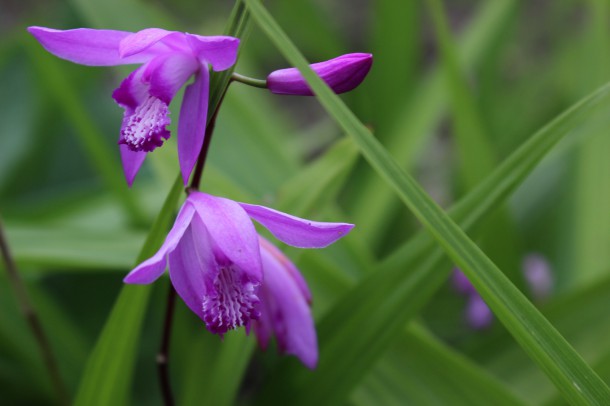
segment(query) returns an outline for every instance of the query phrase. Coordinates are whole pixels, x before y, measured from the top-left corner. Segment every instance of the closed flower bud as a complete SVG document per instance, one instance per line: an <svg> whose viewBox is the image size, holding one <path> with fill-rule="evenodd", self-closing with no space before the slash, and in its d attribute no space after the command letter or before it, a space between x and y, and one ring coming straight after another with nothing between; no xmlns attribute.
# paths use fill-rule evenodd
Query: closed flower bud
<svg viewBox="0 0 610 406"><path fill-rule="evenodd" d="M330 60L310 65L313 70L319 75L334 92L338 94L350 91L359 85L364 79L371 67L373 59L372 54L360 53L353 53L340 56ZM270 74L267 79L267 86L272 93L294 95L312 96L313 94L309 86L297 68L288 68L275 71Z"/></svg>

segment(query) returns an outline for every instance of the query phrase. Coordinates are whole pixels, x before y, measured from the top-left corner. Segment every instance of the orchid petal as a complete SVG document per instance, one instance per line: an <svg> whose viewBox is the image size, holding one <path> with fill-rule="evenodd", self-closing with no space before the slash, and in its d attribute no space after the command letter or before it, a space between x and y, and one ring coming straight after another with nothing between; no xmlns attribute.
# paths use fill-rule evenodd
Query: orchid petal
<svg viewBox="0 0 610 406"><path fill-rule="evenodd" d="M205 316L203 308L203 301L206 294L206 272L212 272L217 266L213 256L211 239L205 227L197 216L194 217L190 227L186 230L182 239L174 251L170 253L169 258L170 265L169 270L170 278L173 285L177 292L188 307L199 317L205 322Z"/></svg>
<svg viewBox="0 0 610 406"><path fill-rule="evenodd" d="M177 92L200 67L200 65L196 59L190 55L181 53L173 53L160 56L155 58L148 63L142 74L142 82L150 84L149 93L163 101L169 105L171 101Z"/></svg>
<svg viewBox="0 0 610 406"><path fill-rule="evenodd" d="M231 200L213 196L199 192L192 192L186 200L192 203L214 242L214 246L231 262L248 274L256 281L261 281L263 277L258 238L255 228L245 211L235 202Z"/></svg>
<svg viewBox="0 0 610 406"><path fill-rule="evenodd" d="M222 71L227 69L234 65L237 59L238 49L241 40L237 38L226 36L202 36L190 34L186 34L186 38L193 52L199 59L203 63L209 63L212 67L214 71Z"/></svg>
<svg viewBox="0 0 610 406"><path fill-rule="evenodd" d="M301 248L322 248L327 246L346 235L354 226L353 224L341 223L317 222L300 218L284 213L262 206L243 203L238 203L248 214L248 215L268 229L275 237L287 244Z"/></svg>
<svg viewBox="0 0 610 406"><path fill-rule="evenodd" d="M275 256L266 249L264 245L261 245L261 255L266 279L261 287L261 297L266 309L272 313L266 315L271 321L280 351L297 356L306 366L312 369L316 366L318 358L317 340L311 311L306 299L302 294L301 289L294 279L284 266L284 262L279 262ZM267 326L263 326L262 337L256 336L264 339Z"/></svg>
<svg viewBox="0 0 610 406"><path fill-rule="evenodd" d="M129 149L127 145L121 144L119 146L123 167L126 180L129 187L131 187L133 183L134 179L138 172L145 158L146 158L147 152L141 151L133 151Z"/></svg>
<svg viewBox="0 0 610 406"><path fill-rule="evenodd" d="M207 118L209 86L209 72L207 67L202 67L194 82L186 88L180 114L178 125L178 152L180 167L185 186L186 185L199 155L204 141Z"/></svg>
<svg viewBox="0 0 610 406"><path fill-rule="evenodd" d="M58 30L34 26L27 29L47 51L63 59L84 65L95 66L110 66L126 64L142 63L148 61L155 55L151 52L146 52L124 58L119 55L119 44L133 33L122 31L89 29L83 28L67 30Z"/></svg>
<svg viewBox="0 0 610 406"><path fill-rule="evenodd" d="M269 241L259 235L259 240L262 251L266 251L267 254L272 256L289 274L300 289L302 294L310 304L312 300L312 295L305 280L294 264L292 262L287 256Z"/></svg>
<svg viewBox="0 0 610 406"><path fill-rule="evenodd" d="M148 28L134 33L130 33L130 35L122 39L119 45L118 50L121 57L128 57L142 52L159 43L159 41L172 34L180 34L175 32L156 28ZM157 48L165 49L169 51L168 47L162 46Z"/></svg>
<svg viewBox="0 0 610 406"><path fill-rule="evenodd" d="M168 234L163 244L154 256L143 262L130 272L124 279L124 283L137 284L147 284L153 282L162 275L166 267L168 253L170 253L180 244L184 234L192 219L195 212L193 207L188 204L184 204L181 209L172 228Z"/></svg>

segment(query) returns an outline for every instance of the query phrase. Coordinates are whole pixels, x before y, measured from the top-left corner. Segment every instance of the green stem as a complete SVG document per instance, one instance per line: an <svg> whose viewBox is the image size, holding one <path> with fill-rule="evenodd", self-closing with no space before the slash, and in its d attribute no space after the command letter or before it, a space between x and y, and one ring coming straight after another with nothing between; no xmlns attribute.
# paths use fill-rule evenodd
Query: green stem
<svg viewBox="0 0 610 406"><path fill-rule="evenodd" d="M235 81L238 82L254 87L260 88L267 89L267 82L266 80L251 78L234 72L231 76L231 81Z"/></svg>

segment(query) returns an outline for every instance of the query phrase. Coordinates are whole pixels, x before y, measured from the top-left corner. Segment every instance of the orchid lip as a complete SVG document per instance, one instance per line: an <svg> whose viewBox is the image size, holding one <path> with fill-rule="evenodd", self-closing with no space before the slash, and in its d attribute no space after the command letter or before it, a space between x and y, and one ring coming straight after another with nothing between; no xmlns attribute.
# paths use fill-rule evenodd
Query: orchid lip
<svg viewBox="0 0 610 406"><path fill-rule="evenodd" d="M125 117L125 121L121 133L119 144L125 144L133 151L144 151L149 152L162 145L164 141L170 137L170 132L165 128L170 122L167 104L153 96L149 96L141 105L139 105L131 115Z"/></svg>

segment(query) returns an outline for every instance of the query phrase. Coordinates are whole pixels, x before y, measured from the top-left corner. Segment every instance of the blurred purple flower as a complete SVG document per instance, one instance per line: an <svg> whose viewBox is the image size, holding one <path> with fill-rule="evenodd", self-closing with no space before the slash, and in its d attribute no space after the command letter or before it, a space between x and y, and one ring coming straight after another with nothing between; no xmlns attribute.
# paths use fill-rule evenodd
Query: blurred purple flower
<svg viewBox="0 0 610 406"><path fill-rule="evenodd" d="M144 64L128 76L114 92L113 97L118 104L125 109L119 140L121 156L127 183L131 185L147 154L163 144L171 135L166 126L170 123L168 106L179 89L194 75L196 80L185 89L178 127L178 152L182 176L186 185L203 144L208 106L209 82L209 63L215 71L225 70L235 64L239 42L237 38L222 36L205 37L192 34L150 28L134 33L114 30L76 29L62 31L43 27L29 27L28 31L36 38L47 51L61 58L80 64L94 66L112 66L126 64Z"/></svg>
<svg viewBox="0 0 610 406"><path fill-rule="evenodd" d="M373 58L371 54L363 53L353 53L340 56L330 60L310 65L313 70L319 75L334 92L338 94L350 91L359 85L364 79L372 66ZM295 67L273 71L267 78L267 84L268 88L272 93L281 94L311 96L314 94L300 72Z"/></svg>
<svg viewBox="0 0 610 406"><path fill-rule="evenodd" d="M535 299L539 301L546 299L551 293L554 283L551 270L550 265L544 256L534 253L525 255L522 266L525 278Z"/></svg>
<svg viewBox="0 0 610 406"><path fill-rule="evenodd" d="M192 192L183 205L165 241L156 254L136 267L124 279L125 283L140 284L151 283L161 276L169 261L169 276L177 292L191 310L204 321L208 330L221 335L243 325L248 331L252 321L260 320L255 326L257 336L264 349L273 333L277 338L280 350L298 356L307 367L313 368L317 361L317 344L309 306L310 294L304 280L291 262L267 241L258 236L249 216L265 227L277 238L287 244L302 248L319 248L326 247L345 235L354 227L350 224L314 222L289 215L266 207L241 203L199 192Z"/></svg>
<svg viewBox="0 0 610 406"><path fill-rule="evenodd" d="M464 315L467 325L474 329L484 329L490 326L493 321L493 314L464 273L458 268L454 268L452 276L452 284L455 290L467 297L468 301L464 311Z"/></svg>
<svg viewBox="0 0 610 406"><path fill-rule="evenodd" d="M468 302L465 311L465 318L468 325L475 329L481 329L489 327L493 320L493 314L490 309L481 297L463 272L458 268L454 268L452 276L452 285L454 289L468 298ZM544 300L551 292L553 285L552 273L548 262L545 257L539 254L529 254L524 257L522 269L526 282L536 300Z"/></svg>
<svg viewBox="0 0 610 406"><path fill-rule="evenodd" d="M476 293L476 290L472 284L468 279L464 273L458 268L454 268L452 275L452 284L455 289L460 293L467 295Z"/></svg>
<svg viewBox="0 0 610 406"><path fill-rule="evenodd" d="M474 329L484 329L489 327L493 321L493 313L479 294L471 294L469 297L465 312L465 315L468 325Z"/></svg>

